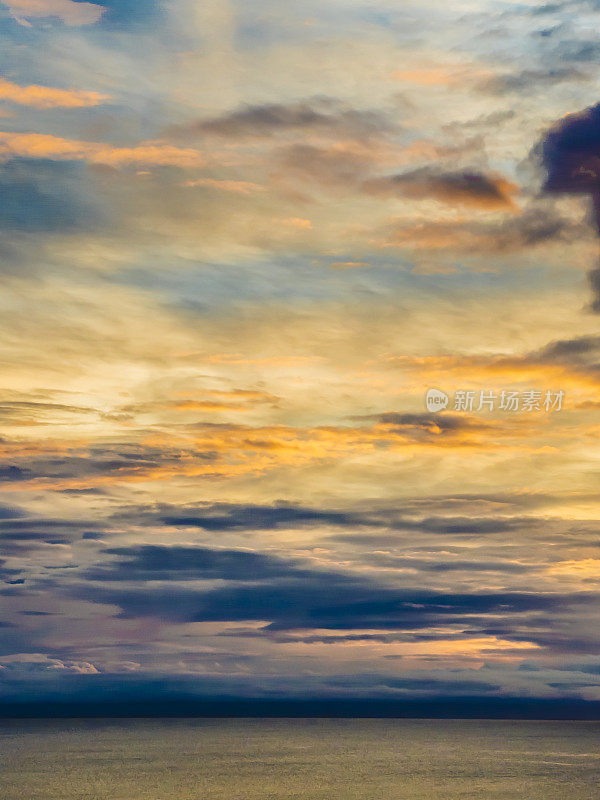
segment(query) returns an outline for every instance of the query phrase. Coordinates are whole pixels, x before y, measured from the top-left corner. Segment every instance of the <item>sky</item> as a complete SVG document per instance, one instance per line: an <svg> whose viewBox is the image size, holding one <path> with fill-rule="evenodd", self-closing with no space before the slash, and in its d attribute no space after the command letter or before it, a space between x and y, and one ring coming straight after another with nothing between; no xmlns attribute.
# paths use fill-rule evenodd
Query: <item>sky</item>
<svg viewBox="0 0 600 800"><path fill-rule="evenodd" d="M0 149L1 392L0 409L0 702L119 696L154 704L171 691L209 697L374 699L415 702L435 697L600 702L600 497L600 282L589 186L583 193L546 181L565 117L600 102L600 5L597 1L409 0L330 0L326 3L224 0L5 0L0 3ZM428 389L443 393L440 407L427 406Z"/></svg>

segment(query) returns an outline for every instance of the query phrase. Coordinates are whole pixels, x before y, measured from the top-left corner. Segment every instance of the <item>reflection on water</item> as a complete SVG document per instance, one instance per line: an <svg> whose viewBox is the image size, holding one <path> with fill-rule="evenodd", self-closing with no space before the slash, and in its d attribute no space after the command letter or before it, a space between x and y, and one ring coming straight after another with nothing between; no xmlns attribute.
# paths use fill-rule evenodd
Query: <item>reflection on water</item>
<svg viewBox="0 0 600 800"><path fill-rule="evenodd" d="M2 800L280 800L374 800L381 797L391 800L593 800L598 788L600 722L544 722L413 720L216 720L11 721L1 724Z"/></svg>

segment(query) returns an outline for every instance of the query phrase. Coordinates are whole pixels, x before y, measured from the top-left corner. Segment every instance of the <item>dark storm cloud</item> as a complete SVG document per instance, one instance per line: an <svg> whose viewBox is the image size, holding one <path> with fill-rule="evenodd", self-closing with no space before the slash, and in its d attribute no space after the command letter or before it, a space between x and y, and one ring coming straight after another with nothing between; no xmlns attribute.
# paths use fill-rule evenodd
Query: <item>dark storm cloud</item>
<svg viewBox="0 0 600 800"><path fill-rule="evenodd" d="M452 204L467 204L486 207L512 207L511 194L515 194L516 188L499 175L488 175L477 170L463 170L452 172L438 172L430 167L423 167L405 173L379 178L370 179L363 184L363 190L369 194L383 196L396 196L420 199L433 199Z"/></svg>
<svg viewBox="0 0 600 800"><path fill-rule="evenodd" d="M90 448L57 457L43 455L23 458L21 463L3 466L0 470L0 480L24 481L36 478L61 479L83 479L106 475L113 476L143 474L181 462L186 457L179 449L149 447L130 445L113 446L107 445ZM30 404L15 404L10 404L7 413L28 414ZM199 451L194 453L194 458L199 461L212 462L218 458L214 452L203 453ZM33 419L38 419L43 410L37 409L38 404L31 404L37 407L33 411ZM81 486L84 491L91 490ZM64 407L68 410L77 410Z"/></svg>
<svg viewBox="0 0 600 800"><path fill-rule="evenodd" d="M557 122L547 133L537 149L541 154L542 164L546 172L544 191L555 194L581 194L590 196L593 206L593 215L598 233L600 233L600 103L575 113L570 114ZM595 267L587 274L592 292L591 310L600 314L600 267Z"/></svg>
<svg viewBox="0 0 600 800"><path fill-rule="evenodd" d="M368 420L381 424L393 426L399 433L423 433L439 435L446 433L450 434L470 430L478 430L482 431L489 430L491 426L487 424L477 417L468 417L463 415L447 413L429 414L385 412L378 414L361 416L356 419Z"/></svg>
<svg viewBox="0 0 600 800"><path fill-rule="evenodd" d="M482 627L480 633L487 636L503 637L513 642L534 642L539 646L557 654L567 655L576 653L590 655L597 655L600 651L600 646L595 628L597 624L597 618L590 618L586 625L581 617L575 619L566 617L559 621L555 616L539 617L531 627L526 624L520 624L517 619L497 620L491 625Z"/></svg>
<svg viewBox="0 0 600 800"><path fill-rule="evenodd" d="M360 111L332 98L316 98L287 104L272 104L248 106L218 117L193 121L172 127L169 132L175 137L188 139L207 134L229 138L258 137L270 137L281 133L314 131L318 133L342 135L362 139L377 135L390 129L390 124L381 113L370 111Z"/></svg>
<svg viewBox="0 0 600 800"><path fill-rule="evenodd" d="M589 335L560 340L552 341L542 348L527 354L522 359L523 363L535 365L544 364L559 365L575 372L587 375L596 381L600 379L600 336ZM579 407L584 407L582 403Z"/></svg>
<svg viewBox="0 0 600 800"><path fill-rule="evenodd" d="M600 361L600 336L584 336L571 339L563 340L558 340L550 343L541 350L531 355L532 359L547 363L587 364L591 362L595 363Z"/></svg>
<svg viewBox="0 0 600 800"><path fill-rule="evenodd" d="M27 480L30 476L30 472L15 465L0 465L0 481L14 481Z"/></svg>
<svg viewBox="0 0 600 800"><path fill-rule="evenodd" d="M23 556L45 547L55 545L69 545L82 538L87 532L96 530L98 539L105 530L96 520L63 520L59 519L26 517L21 519L0 519L0 552L6 555L12 555Z"/></svg>
<svg viewBox="0 0 600 800"><path fill-rule="evenodd" d="M38 718L42 715L52 718L187 718L191 717L264 718L408 718L535 720L597 720L600 713L600 703L572 697L531 697L504 689L492 695L489 690L491 683L473 682L470 689L450 694L432 691L442 682L437 678L431 678L431 691L425 690L413 697L397 688L388 688L384 676L370 684L365 682L338 688L324 684L321 676L303 676L302 680L279 677L276 682L261 680L260 676L247 678L244 684L234 678L215 675L183 679L180 675L167 680L163 675L145 677L67 675L58 677L50 673L53 681L40 685L28 679L11 679L3 691L1 711L4 717Z"/></svg>
<svg viewBox="0 0 600 800"><path fill-rule="evenodd" d="M191 507L159 506L153 511L132 510L115 516L112 521L116 525L126 522L140 525L157 524L181 528L198 528L211 532L240 532L256 530L275 530L282 528L333 526L352 529L372 527L377 529L386 528L392 531L419 531L432 534L477 536L516 531L538 532L543 529L548 531L548 522L535 517L500 515L494 507L506 505L509 513L559 501L555 498L540 496L535 498L485 495L465 495L456 497L424 498L422 502L406 500L402 507L365 507L343 512L333 509L318 509L293 505L243 505L222 503ZM331 541L359 542L364 541L397 541L396 535L374 533L362 535L350 531L329 537ZM441 516L425 516L426 512L435 509L441 512ZM573 522L557 520L567 526ZM457 510L463 511L464 515L456 515ZM397 415L415 417L421 415Z"/></svg>
<svg viewBox="0 0 600 800"><path fill-rule="evenodd" d="M138 589L87 585L72 586L71 591L81 598L95 602L114 604L120 607L124 618L151 616L175 622L222 621L264 621L270 630L290 630L308 628L323 628L333 630L373 629L386 630L411 630L469 623L469 627L484 624L485 619L525 617L527 625L535 636L536 615L567 611L574 606L597 601L597 596L588 594L563 595L516 592L482 593L444 593L413 588L399 589L377 583L364 577L332 570L300 570L295 564L258 558L256 564L269 575L261 578L259 573L254 584L226 585L218 588L190 589L175 586ZM228 554L210 570L224 576L230 569L235 574L245 575L241 565L244 557ZM138 551L133 559L133 564L140 564L144 575L148 575L143 555ZM126 577L129 552L119 572ZM202 551L200 561L207 556Z"/></svg>
<svg viewBox="0 0 600 800"><path fill-rule="evenodd" d="M196 527L211 531L241 530L248 529L275 529L279 527L292 527L298 525L317 525L321 524L342 525L355 523L358 517L351 512L323 510L291 505L281 505L271 506L226 504L214 504L196 509L187 509L177 512L160 514L160 519L164 524L179 527Z"/></svg>
<svg viewBox="0 0 600 800"><path fill-rule="evenodd" d="M96 566L84 572L84 577L93 580L109 581L192 580L212 580L253 581L280 578L311 576L312 572L298 568L290 561L252 551L216 549L201 547L143 545L135 547L121 547L106 549L101 552L120 557L107 565Z"/></svg>
<svg viewBox="0 0 600 800"><path fill-rule="evenodd" d="M577 113L570 114L557 122L547 133L541 145L542 162L547 174L544 189L553 193L568 193L597 194L600 182L600 103Z"/></svg>
<svg viewBox="0 0 600 800"><path fill-rule="evenodd" d="M81 528L93 527L98 524L93 520L86 520L78 521L53 518L43 518L30 517L12 520L6 519L0 519L0 531L3 538L26 538L30 536L57 530L62 531L77 530Z"/></svg>
<svg viewBox="0 0 600 800"><path fill-rule="evenodd" d="M27 513L22 509L16 507L4 505L0 505L0 521L5 520L13 520L25 517Z"/></svg>
<svg viewBox="0 0 600 800"><path fill-rule="evenodd" d="M140 517L137 511L114 519L135 519L177 527L200 528L207 531L218 531L275 530L279 528L334 526L351 528L364 527L387 528L395 530L416 530L438 534L453 534L482 535L536 527L540 521L530 517L469 516L459 517L454 515L416 519L412 515L420 513L408 503L406 508L366 508L343 512L331 509L316 509L308 507L285 505L266 506L226 504L222 503L190 508L167 507ZM354 533L331 536L332 540L354 541Z"/></svg>
<svg viewBox="0 0 600 800"><path fill-rule="evenodd" d="M98 204L84 190L86 167L80 163L39 159L14 158L0 164L0 192L2 196L0 207L0 229L16 231L39 232L87 229L97 222L101 216Z"/></svg>
<svg viewBox="0 0 600 800"><path fill-rule="evenodd" d="M364 673L360 675L343 678L337 677L325 680L326 685L348 689L360 686L379 687L398 690L404 690L429 694L457 694L470 692L481 693L497 692L502 687L482 680L467 680L447 679L435 677L427 677L421 678L417 677L405 678L388 675L382 675L374 673Z"/></svg>
<svg viewBox="0 0 600 800"><path fill-rule="evenodd" d="M591 310L597 313L600 313L600 267L597 267L589 271L588 276L588 280L592 293L592 300L590 304Z"/></svg>

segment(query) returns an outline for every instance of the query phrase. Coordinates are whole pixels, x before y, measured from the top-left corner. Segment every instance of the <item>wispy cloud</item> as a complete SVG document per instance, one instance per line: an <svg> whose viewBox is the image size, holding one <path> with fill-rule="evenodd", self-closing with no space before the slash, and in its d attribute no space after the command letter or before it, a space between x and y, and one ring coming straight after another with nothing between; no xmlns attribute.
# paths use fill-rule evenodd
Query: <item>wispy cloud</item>
<svg viewBox="0 0 600 800"><path fill-rule="evenodd" d="M104 7L100 4L70 0L3 0L3 5L7 6L15 20L25 25L29 25L31 20L36 20L48 18L58 18L67 25L72 26L89 25L99 21L105 11Z"/></svg>

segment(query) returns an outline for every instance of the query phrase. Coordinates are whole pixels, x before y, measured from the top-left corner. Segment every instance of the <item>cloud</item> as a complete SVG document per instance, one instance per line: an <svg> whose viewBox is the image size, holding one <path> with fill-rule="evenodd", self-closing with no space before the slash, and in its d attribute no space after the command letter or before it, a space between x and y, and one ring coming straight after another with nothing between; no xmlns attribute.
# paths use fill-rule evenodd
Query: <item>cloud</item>
<svg viewBox="0 0 600 800"><path fill-rule="evenodd" d="M363 416L359 419L371 420L378 423L392 427L400 432L409 432L415 434L421 433L439 435L445 433L454 433L463 430L489 430L494 427L477 417L449 413L431 414L384 412L379 414Z"/></svg>
<svg viewBox="0 0 600 800"><path fill-rule="evenodd" d="M530 359L548 363L587 364L600 365L600 336L581 336L574 338L553 341L540 350L531 354Z"/></svg>
<svg viewBox="0 0 600 800"><path fill-rule="evenodd" d="M343 525L351 523L358 518L350 512L344 512L314 509L292 505L263 506L259 505L242 505L221 503L208 505L198 509L186 509L177 513L162 513L159 518L164 524L181 527L198 527L210 531L247 530L272 530L281 527L290 527L310 525Z"/></svg>
<svg viewBox="0 0 600 800"><path fill-rule="evenodd" d="M588 279L590 287L592 291L592 300L590 306L591 310L596 313L600 313L600 267L596 267L588 272Z"/></svg>
<svg viewBox="0 0 600 800"><path fill-rule="evenodd" d="M58 488L56 482L72 479L93 480L98 477L101 483L107 480L132 480L148 478L154 474L160 475L162 471L172 468L176 470L179 465L183 471L186 467L181 462L181 454L163 452L158 454L154 449L134 451L120 450L105 450L99 447L88 455L84 453L61 454L57 457L40 457L29 460L19 475L15 475L13 479L18 481L44 479L54 488ZM214 462L214 454L195 453L195 464ZM11 479L6 475L5 480Z"/></svg>
<svg viewBox="0 0 600 800"><path fill-rule="evenodd" d="M93 91L87 91L72 89L61 89L38 85L21 86L0 78L0 100L3 100L40 109L57 108L80 108L96 106L110 98L110 96Z"/></svg>
<svg viewBox="0 0 600 800"><path fill-rule="evenodd" d="M0 656L0 668L3 679L11 681L18 679L40 675L50 675L56 672L79 675L94 675L100 672L92 663L72 660L66 661L51 657L45 654L31 653L20 653L18 654Z"/></svg>
<svg viewBox="0 0 600 800"><path fill-rule="evenodd" d="M94 3L71 0L3 0L3 4L8 7L13 18L22 24L29 25L31 19L41 19L53 17L61 20L68 26L90 25L99 21L105 11L104 6Z"/></svg>
<svg viewBox="0 0 600 800"><path fill-rule="evenodd" d="M378 687L430 694L461 694L471 691L482 694L499 691L500 686L480 679L474 680L445 679L436 677L421 678L417 677L400 677L379 675L363 673L360 677L356 676L351 676L347 678L335 677L327 680L326 684L331 686L348 688L357 686L363 681L370 685L371 689Z"/></svg>
<svg viewBox="0 0 600 800"><path fill-rule="evenodd" d="M257 192L265 191L265 187L255 183L246 181L226 180L219 180L207 178L201 178L188 181L183 184L187 187L204 187L211 188L223 191L247 195Z"/></svg>
<svg viewBox="0 0 600 800"><path fill-rule="evenodd" d="M553 54L555 59L559 59L563 62L588 63L597 61L600 50L600 46L597 40L578 38L569 39L561 37Z"/></svg>
<svg viewBox="0 0 600 800"><path fill-rule="evenodd" d="M599 193L600 173L600 104L566 116L560 120L548 131L541 144L542 163L547 173L544 189L548 192L557 193L582 193L594 195Z"/></svg>
<svg viewBox="0 0 600 800"><path fill-rule="evenodd" d="M370 111L360 111L332 98L319 98L294 103L257 105L247 106L218 117L193 121L169 128L170 135L187 139L203 135L210 135L234 139L249 137L270 137L290 132L301 133L310 132L361 139L377 136L390 129L390 124L381 113Z"/></svg>
<svg viewBox="0 0 600 800"><path fill-rule="evenodd" d="M85 571L84 575L88 580L103 581L187 581L209 580L254 581L278 578L310 576L310 572L300 569L288 560L251 551L177 546L142 545L104 549L102 553L120 557L109 565L97 566Z"/></svg>
<svg viewBox="0 0 600 800"><path fill-rule="evenodd" d="M371 266L370 262L363 262L348 261L344 262L332 262L330 265L331 268L338 269L357 269L370 268Z"/></svg>
<svg viewBox="0 0 600 800"><path fill-rule="evenodd" d="M140 164L145 165L190 167L205 165L205 159L197 150L178 147L160 142L145 142L129 147L123 147L105 143L67 139L48 134L0 132L0 158L22 157L61 160L83 160L93 163L116 167Z"/></svg>
<svg viewBox="0 0 600 800"><path fill-rule="evenodd" d="M557 194L588 194L593 201L594 219L598 233L600 234L600 103L578 112L568 115L553 125L536 149L541 152L542 165L546 171L546 179L543 187L546 192ZM595 312L600 312L600 268L596 267L589 272L589 281L592 291L591 309Z"/></svg>
<svg viewBox="0 0 600 800"><path fill-rule="evenodd" d="M542 22L521 10L500 12L490 28L478 2L452 23L441 5L404 13L390 0L375 12L362 2L313 4L314 25L302 25L306 10L269 0L268 15L220 1L99 0L105 9L95 25L67 30L58 18L30 17L28 30L3 15L11 70L0 84L5 116L0 145L2 262L11 264L3 310L5 400L1 404L0 487L29 509L1 520L1 653L46 653L64 668L37 667L44 680L19 692L38 701L54 690L85 697L94 681L111 663L139 664L142 704L152 713L179 671L193 672L192 691L317 692L377 694L550 692L546 664L568 662L561 654L597 650L598 497L594 490L595 416L580 404L598 397L600 353L592 319L573 312L581 261L592 238L576 217L579 200L540 198L522 159L544 122L580 105L593 64L545 63L565 31L535 39ZM426 414L423 387L505 389L513 386L567 390L562 414ZM121 679L105 685L105 698L136 695ZM440 279L415 274L443 263L455 272ZM534 656L541 672L519 673L518 663ZM424 27L434 52L415 45ZM532 302L541 285L551 307Z"/></svg>
<svg viewBox="0 0 600 800"><path fill-rule="evenodd" d="M473 78L477 71L463 66L450 66L432 67L423 67L406 70L399 70L392 73L391 77L396 80L407 83L422 86L442 87L451 86L458 84L464 84L465 78Z"/></svg>
<svg viewBox="0 0 600 800"><path fill-rule="evenodd" d="M9 481L18 481L27 479L30 471L19 468L15 465L0 465L0 481L6 480Z"/></svg>
<svg viewBox="0 0 600 800"><path fill-rule="evenodd" d="M480 221L472 220L451 222L443 220L438 221L414 222L410 221L395 225L383 241L384 246L394 246L417 250L444 251L455 253L503 253L519 251L555 242L570 243L585 236L585 227L540 204L527 208L521 213L493 221Z"/></svg>
<svg viewBox="0 0 600 800"><path fill-rule="evenodd" d="M174 584L141 589L87 584L72 587L68 591L79 598L119 606L123 618L155 617L170 622L262 622L266 624L265 632L310 629L347 631L358 630L415 631L425 629L441 630L458 626L469 629L469 636L480 636L482 632L495 635L500 629L504 638L510 638L518 630L517 640L535 643L549 634L554 626L552 614L564 615L578 608L594 608L598 597L592 593L567 594L523 592L444 592L410 588L392 588L358 576L330 570L304 571L298 575L292 567L285 576L261 579L252 584L231 584L212 589L182 588Z"/></svg>
<svg viewBox="0 0 600 800"><path fill-rule="evenodd" d="M274 178L293 179L306 183L346 190L355 188L366 175L376 159L376 154L369 147L365 150L338 146L323 147L302 143L296 143L281 150L278 155L279 168Z"/></svg>
<svg viewBox="0 0 600 800"><path fill-rule="evenodd" d="M22 509L10 506L4 505L0 505L0 520L13 519L18 519L26 516L26 512Z"/></svg>
<svg viewBox="0 0 600 800"><path fill-rule="evenodd" d="M0 558L0 582L12 583L17 575L21 573L21 569L10 568L5 566L6 562L6 559Z"/></svg>
<svg viewBox="0 0 600 800"><path fill-rule="evenodd" d="M432 572L436 573L455 572L463 572L467 574L482 572L494 572L502 574L518 573L529 574L534 570L530 564L521 564L508 561L482 561L453 559L446 561L437 561L390 555L374 555L367 558L368 562L375 565L395 570L409 570L417 572Z"/></svg>
<svg viewBox="0 0 600 800"><path fill-rule="evenodd" d="M155 526L159 524L182 529L198 529L214 533L240 533L305 528L320 530L326 527L344 528L349 530L328 536L327 543L335 541L376 547L380 545L399 545L402 541L397 532L415 531L440 536L468 538L527 531L528 537L547 528L550 534L549 521L541 521L535 517L513 516L521 507L507 509L506 515L486 514L481 510L482 497L464 498L453 498L423 499L422 503L405 502L401 507L383 507L363 506L344 511L288 505L263 506L220 503L194 507L159 507L142 515L140 511L117 514L112 521L114 526L135 522L139 524ZM496 504L509 503L508 499L497 498ZM567 532L561 526L560 532L564 542ZM439 510L439 515L431 515L434 509ZM525 498L514 498L524 504ZM491 506L496 503L490 498ZM372 532L364 533L370 527Z"/></svg>
<svg viewBox="0 0 600 800"><path fill-rule="evenodd" d="M411 516L411 508L400 510L375 511L370 513L364 512L362 516L357 514L354 521L356 525L386 528L392 531L414 531L451 537L471 538L526 530L531 534L538 526L537 520L529 518L491 517L466 516L424 517L417 519ZM330 540L360 545L369 544L373 547L397 545L401 543L397 533L361 533L349 532L330 536Z"/></svg>
<svg viewBox="0 0 600 800"><path fill-rule="evenodd" d="M502 95L511 93L534 94L544 89L550 88L556 85L569 82L581 82L589 80L588 76L573 68L560 68L547 70L525 70L491 76L480 83L477 88L481 91L493 95Z"/></svg>
<svg viewBox="0 0 600 800"><path fill-rule="evenodd" d="M29 517L22 519L0 520L0 529L1 549L4 555L31 555L34 551L47 549L49 547L70 545L79 540L86 538L86 534L98 538L107 533L107 528L95 520L85 519L72 520L38 517Z"/></svg>
<svg viewBox="0 0 600 800"><path fill-rule="evenodd" d="M453 172L436 172L432 167L423 167L405 173L379 178L375 178L364 182L363 188L366 193L378 196L397 196L418 199L433 199L445 203L471 205L483 208L511 208L515 205L512 196L518 192L518 187L499 175L488 175L475 170L464 170Z"/></svg>

